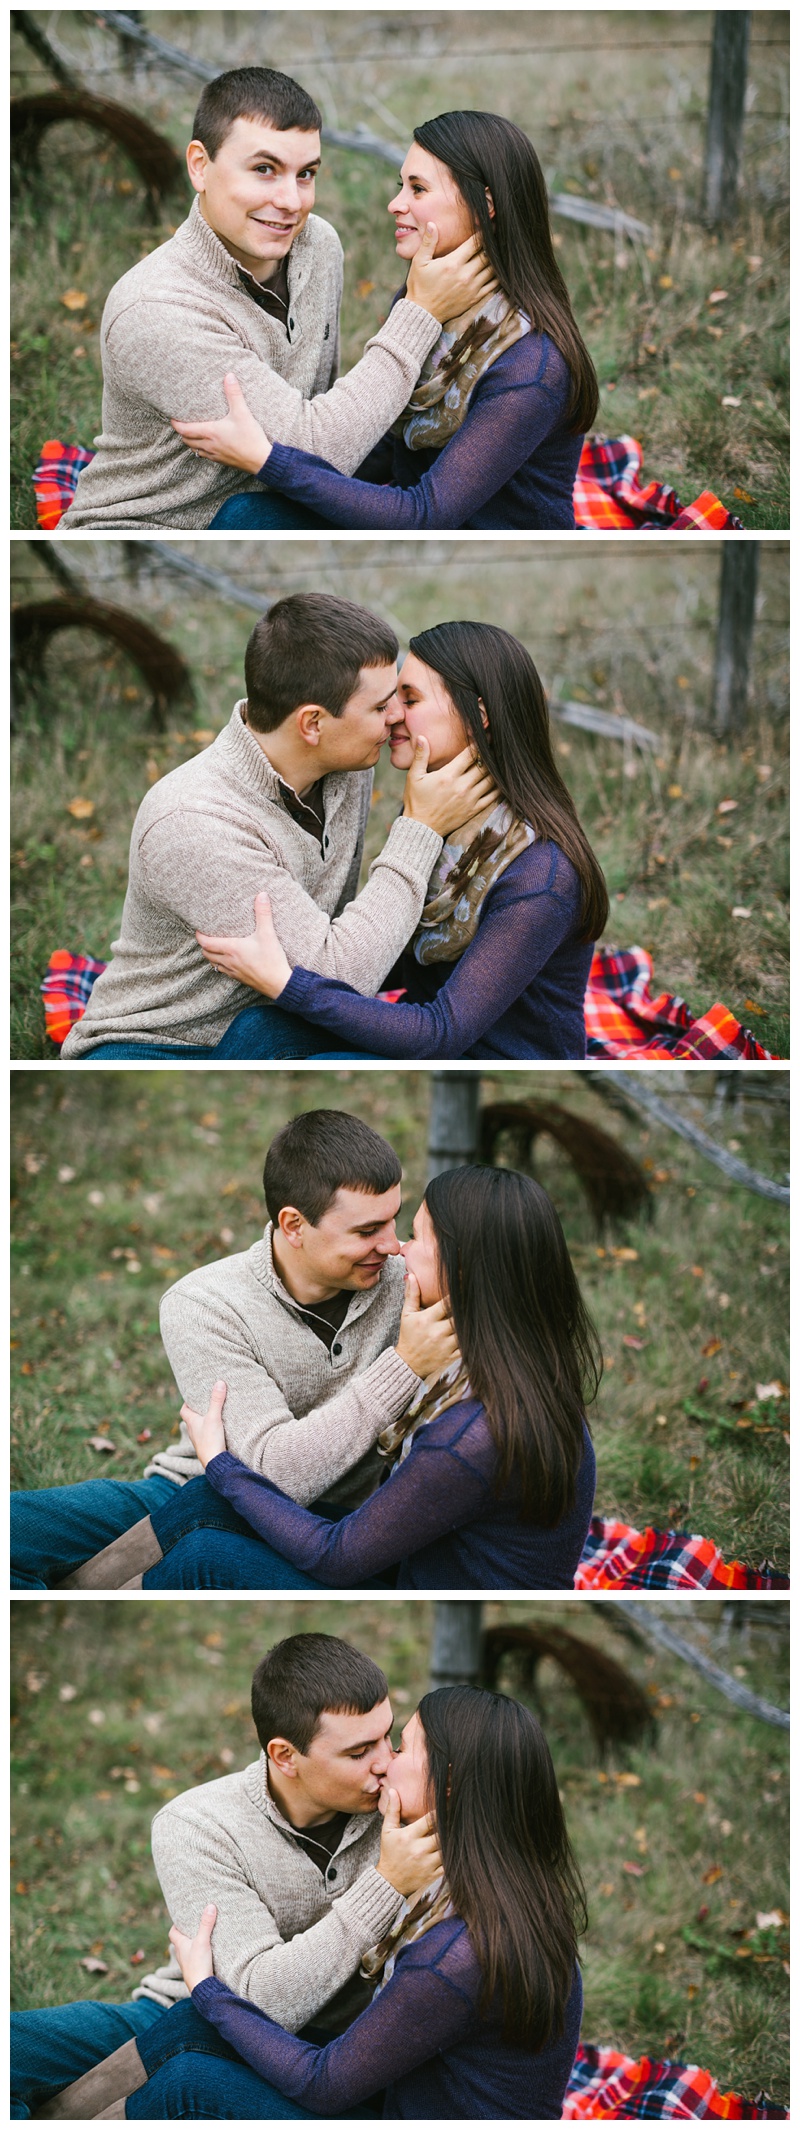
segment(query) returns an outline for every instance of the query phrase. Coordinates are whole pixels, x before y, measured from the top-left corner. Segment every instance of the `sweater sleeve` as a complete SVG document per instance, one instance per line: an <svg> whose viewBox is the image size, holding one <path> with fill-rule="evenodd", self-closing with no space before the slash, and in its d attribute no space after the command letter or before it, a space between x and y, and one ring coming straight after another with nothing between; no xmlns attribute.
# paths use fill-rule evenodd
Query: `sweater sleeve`
<svg viewBox="0 0 800 2130"><path fill-rule="evenodd" d="M475 386L463 423L439 454L434 464L410 489L346 478L320 458L277 442L258 477L267 487L285 492L307 504L333 526L377 530L450 529L462 527L513 477L563 419L566 394L562 374L547 336L527 335L496 361Z"/></svg>
<svg viewBox="0 0 800 2130"><path fill-rule="evenodd" d="M222 1978L253 2006L290 2028L303 2026L354 1975L364 1954L390 1925L401 1903L396 1890L370 1865L315 1923L285 1939L274 1916L257 1891L238 1843L218 1826L212 1831L188 1800L176 1800L156 1816L152 1832L153 1859L171 1921L190 1935L196 1932L205 1905L212 1900L219 1910L213 1939L215 1963Z"/></svg>
<svg viewBox="0 0 800 2130"><path fill-rule="evenodd" d="M296 966L277 1003L353 1043L367 1053L396 1058L463 1058L530 985L575 926L578 912L575 877L565 880L566 863L555 846L534 844L511 865L489 893L476 934L432 1002L423 1005L401 1000L394 1004L360 995L349 987Z"/></svg>
<svg viewBox="0 0 800 2130"><path fill-rule="evenodd" d="M407 2075L475 2031L477 1990L472 1965L451 1978L444 1962L433 1959L430 1948L439 1933L434 1931L399 1957L392 1978L347 2030L324 2048L317 2048L287 2033L253 2008L237 1999L215 1977L201 1982L191 1994L195 2005L253 2069L285 2095L322 2116L345 2116L350 2108Z"/></svg>
<svg viewBox="0 0 800 2130"><path fill-rule="evenodd" d="M419 1387L419 1379L391 1346L359 1374L352 1377L335 1396L301 1416L294 1415L278 1385L254 1353L246 1324L236 1319L232 1312L182 1290L181 1282L162 1299L160 1321L164 1346L182 1395L197 1411L205 1411L214 1380L224 1380L228 1387L225 1409L226 1438L243 1462L303 1503L320 1497L373 1447L382 1426L402 1413ZM193 1455L187 1435L187 1455Z"/></svg>
<svg viewBox="0 0 800 2130"><path fill-rule="evenodd" d="M362 889L337 917L330 917L313 899L267 842L253 835L249 845L222 820L200 810L176 811L159 817L143 834L137 851L142 880L150 896L179 918L189 930L234 937L252 932L254 896L262 889L270 894L276 929L282 944L320 974L356 981L368 991L376 989L414 930L424 904L429 876L442 845L442 837L422 823L404 817L395 821Z"/></svg>
<svg viewBox="0 0 800 2130"><path fill-rule="evenodd" d="M443 1442L441 1423L433 1422L421 1429L407 1458L402 1461L360 1508L336 1522L311 1513L227 1453L210 1460L205 1476L257 1533L293 1564L331 1586L350 1586L380 1572L475 1517L487 1502L496 1466L496 1454L481 1407L452 1408L446 1415L446 1438ZM461 1412L471 1416L452 1440Z"/></svg>
<svg viewBox="0 0 800 2130"><path fill-rule="evenodd" d="M346 475L352 472L407 404L426 356L442 329L430 313L410 301L396 305L353 369L311 400L283 378L233 329L229 317L199 294L191 302L139 300L113 317L106 332L105 359L113 365L114 380L124 392L137 394L167 420L206 421L222 418L227 409L221 380L227 371L235 372L252 413L270 436L307 451L323 454Z"/></svg>

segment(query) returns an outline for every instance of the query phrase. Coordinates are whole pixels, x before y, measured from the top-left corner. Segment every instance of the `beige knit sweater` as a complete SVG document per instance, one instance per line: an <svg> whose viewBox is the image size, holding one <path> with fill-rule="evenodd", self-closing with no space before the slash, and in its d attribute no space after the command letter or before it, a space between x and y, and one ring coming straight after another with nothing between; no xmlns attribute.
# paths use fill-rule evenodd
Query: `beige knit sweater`
<svg viewBox="0 0 800 2130"><path fill-rule="evenodd" d="M431 828L409 819L397 819L363 889L356 895L372 782L371 771L342 772L325 777L325 824L323 848L290 817L282 803L278 776L244 720L242 701L212 746L153 785L138 811L131 838L128 885L119 939L112 944L112 961L93 987L84 1016L71 1028L60 1053L66 1059L85 1057L98 1044L115 1040L215 1047L238 1012L255 1001L253 990L218 972L203 958L194 930L238 937L253 931L253 899L260 888L270 891L277 933L293 962L348 982L365 995L374 993L416 927L442 840Z"/></svg>
<svg viewBox="0 0 800 2130"><path fill-rule="evenodd" d="M170 426L170 417L199 422L225 416L224 373L235 371L251 409L271 439L321 455L343 473L351 474L407 404L425 358L442 331L433 315L407 300L396 305L354 369L337 382L343 247L331 225L312 215L291 246L288 262L289 310L286 327L259 307L248 293L234 260L205 221L196 199L188 217L170 240L124 274L108 295L101 327L103 377L102 432L95 440L96 455L80 476L74 501L59 529L191 529L208 527L227 496L259 486L250 475L195 457Z"/></svg>
<svg viewBox="0 0 800 2130"><path fill-rule="evenodd" d="M208 1783L167 1803L156 1816L152 1830L153 1858L171 1921L194 1935L204 1906L213 1900L219 1912L213 1938L215 1972L225 1983L291 2032L303 2027L355 1974L365 1952L379 1941L402 1905L401 1897L375 1869L380 1847L380 1815L352 1815L324 1876L295 1841L294 1832L268 1794L264 1753L242 1772ZM188 1994L174 1955L166 1966L145 1978L134 1993L168 2006Z"/></svg>
<svg viewBox="0 0 800 2130"><path fill-rule="evenodd" d="M228 1449L303 1505L324 1497L353 1506L371 1492L385 1464L373 1447L384 1424L403 1413L421 1383L395 1350L403 1299L403 1259L388 1258L376 1287L354 1294L330 1352L301 1315L274 1267L269 1224L263 1237L249 1249L192 1272L170 1289L161 1303L161 1336L181 1394L197 1411L205 1411L213 1381L223 1379L228 1387L224 1419ZM183 1422L179 1439L155 1456L145 1476L160 1472L180 1483L201 1471Z"/></svg>

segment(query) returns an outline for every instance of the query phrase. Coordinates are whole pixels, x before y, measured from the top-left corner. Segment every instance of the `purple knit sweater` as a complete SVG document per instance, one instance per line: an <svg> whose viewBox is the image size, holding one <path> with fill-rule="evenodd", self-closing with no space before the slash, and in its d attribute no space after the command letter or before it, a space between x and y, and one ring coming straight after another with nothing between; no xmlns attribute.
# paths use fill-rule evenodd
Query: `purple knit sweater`
<svg viewBox="0 0 800 2130"><path fill-rule="evenodd" d="M401 439L388 436L352 478L339 474L326 461L304 451L275 443L257 478L269 488L288 493L335 526L365 530L458 529L574 530L573 490L584 437L570 433L565 420L572 382L564 359L546 334L529 333L497 359L475 386L461 427L441 450L409 450Z"/></svg>
<svg viewBox="0 0 800 2130"><path fill-rule="evenodd" d="M457 962L420 965L408 948L385 982L388 990L405 987L409 997L394 1004L361 995L346 984L297 967L277 1002L369 1054L397 1058L517 1058L584 1059L586 1052L584 1000L593 952L593 944L579 941L580 885L576 870L555 843L535 841L510 865L487 894L476 934Z"/></svg>
<svg viewBox="0 0 800 2130"><path fill-rule="evenodd" d="M595 1486L595 1456L586 1422L573 1506L554 1528L520 1520L518 1483L513 1477L499 1495L495 1490L497 1454L483 1406L473 1400L456 1404L416 1432L409 1454L394 1466L377 1490L357 1509L335 1522L304 1508L227 1452L210 1460L205 1477L256 1533L292 1564L331 1586L353 1587L397 1565L397 1588L571 1589L591 1521Z"/></svg>
<svg viewBox="0 0 800 2130"><path fill-rule="evenodd" d="M486 2119L559 2120L578 2043L582 2008L582 1984L577 1967L561 2036L537 2054L503 2042L499 2016L480 2014L481 1972L464 1924L455 1916L441 1922L399 1954L392 1978L344 2033L321 2049L297 2038L213 1977L199 1983L191 1994L196 2008L259 2075L289 2098L321 2116L347 2118L348 2111L373 2095L383 2097L382 2116L391 2119Z"/></svg>

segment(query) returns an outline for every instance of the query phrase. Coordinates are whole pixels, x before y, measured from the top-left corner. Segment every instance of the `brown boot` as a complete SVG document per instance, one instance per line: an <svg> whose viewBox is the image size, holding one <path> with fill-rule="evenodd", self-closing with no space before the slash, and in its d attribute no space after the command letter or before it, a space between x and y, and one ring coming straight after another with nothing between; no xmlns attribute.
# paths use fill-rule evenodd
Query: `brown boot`
<svg viewBox="0 0 800 2130"><path fill-rule="evenodd" d="M135 2041L131 2039L41 2107L31 2111L34 2119L96 2119L98 2115L123 2116L125 2099L147 2082L147 2075Z"/></svg>
<svg viewBox="0 0 800 2130"><path fill-rule="evenodd" d="M164 1557L148 1515L54 1586L59 1588L114 1589L126 1587L134 1576L142 1575Z"/></svg>

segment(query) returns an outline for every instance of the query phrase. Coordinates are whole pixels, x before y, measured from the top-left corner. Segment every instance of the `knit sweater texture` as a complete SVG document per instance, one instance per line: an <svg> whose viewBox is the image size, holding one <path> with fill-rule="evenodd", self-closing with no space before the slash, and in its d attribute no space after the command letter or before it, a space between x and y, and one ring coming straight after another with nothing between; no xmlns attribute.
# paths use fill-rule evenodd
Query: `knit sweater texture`
<svg viewBox="0 0 800 2130"><path fill-rule="evenodd" d="M582 1981L576 1967L560 2038L551 2037L539 2053L503 2040L499 1989L488 2012L481 2004L483 1976L464 1923L455 1915L439 1922L425 1936L402 1949L389 1982L341 2036L320 2048L287 2033L252 2005L236 1999L217 1976L200 1982L192 1993L193 2003L261 2077L311 2113L341 2120L374 2094L375 2114L387 2119L519 2119L536 2122L561 2119L563 2103L578 2044L582 2007ZM224 2064L219 2064L219 2091L224 2092ZM274 2113L266 2092L264 2117Z"/></svg>
<svg viewBox="0 0 800 2130"><path fill-rule="evenodd" d="M207 528L226 497L259 484L240 472L194 456L171 426L171 418L206 422L226 415L222 376L234 370L253 413L271 438L320 454L342 473L351 473L407 404L423 362L442 330L433 315L410 302L398 303L355 367L336 383L343 262L340 240L330 225L313 215L292 243L288 261L289 310L286 327L254 303L229 252L205 221L196 199L187 219L166 243L134 266L111 288L100 327L103 374L102 433L95 439L96 455L80 475L74 502L61 521L61 530L108 528L127 530Z"/></svg>
<svg viewBox="0 0 800 2130"><path fill-rule="evenodd" d="M352 1815L324 1874L297 1843L294 1831L268 1793L264 1753L244 1770L201 1786L170 1801L156 1814L152 1830L153 1859L171 1921L194 1936L204 1907L212 1900L219 1911L213 1939L216 1972L229 1987L293 2033L305 2025L354 1977L365 1952L382 1938L401 1906L401 1897L376 1869L382 1830L378 1813ZM151 1998L166 2008L189 1995L173 1954L168 1964L144 1978L132 1995Z"/></svg>
<svg viewBox="0 0 800 2130"><path fill-rule="evenodd" d="M412 819L397 819L361 893L356 894L372 786L371 771L342 771L324 777L325 824L322 847L286 810L277 773L245 720L242 700L213 744L155 784L139 807L131 837L128 884L119 939L112 943L112 960L94 985L83 1017L71 1028L60 1053L67 1059L83 1057L102 1042L125 1041L216 1046L237 1014L254 1000L252 989L214 969L199 950L195 930L232 937L252 933L254 897L262 888L270 893L276 928L286 950L309 969L346 980L362 993L374 993L417 924L442 839L435 831Z"/></svg>
<svg viewBox="0 0 800 2130"><path fill-rule="evenodd" d="M254 1472L261 1473L303 1505L323 1500L353 1507L371 1492L386 1467L374 1447L381 1428L404 1411L421 1382L394 1349L403 1302L403 1259L388 1258L376 1287L352 1295L347 1314L330 1351L314 1332L280 1279L272 1258L271 1225L250 1249L193 1271L169 1290L161 1303L160 1322L163 1342L182 1397L196 1410L205 1412L214 1380L226 1381L225 1428L229 1448ZM178 1440L156 1455L146 1470L183 1483L202 1471L183 1422Z"/></svg>

